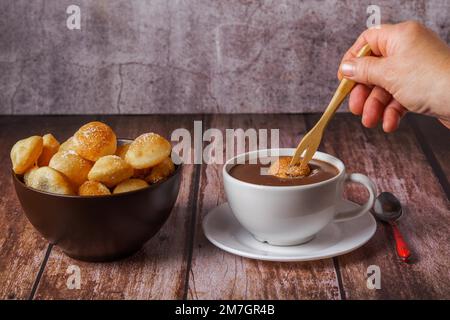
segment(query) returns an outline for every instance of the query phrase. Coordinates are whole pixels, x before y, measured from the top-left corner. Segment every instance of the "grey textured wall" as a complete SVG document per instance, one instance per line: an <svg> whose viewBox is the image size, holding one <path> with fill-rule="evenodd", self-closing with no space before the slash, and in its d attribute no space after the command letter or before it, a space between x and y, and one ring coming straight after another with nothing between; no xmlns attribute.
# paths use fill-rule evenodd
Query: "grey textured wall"
<svg viewBox="0 0 450 320"><path fill-rule="evenodd" d="M367 6L372 3L381 6L382 23L414 19L424 22L435 30L449 43L450 37L450 0L361 1L263 0L123 0L0 0L0 114L118 113L227 112L281 112L320 111L325 107L336 84L335 73L341 56L365 26ZM80 5L82 21L81 31L66 29L66 7L71 4Z"/></svg>

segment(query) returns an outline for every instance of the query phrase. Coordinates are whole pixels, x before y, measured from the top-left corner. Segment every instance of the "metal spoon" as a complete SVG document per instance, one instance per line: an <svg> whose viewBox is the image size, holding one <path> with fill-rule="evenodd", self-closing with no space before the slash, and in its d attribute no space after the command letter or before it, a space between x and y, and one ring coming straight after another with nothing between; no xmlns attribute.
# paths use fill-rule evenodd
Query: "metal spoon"
<svg viewBox="0 0 450 320"><path fill-rule="evenodd" d="M397 254L403 261L407 262L411 255L411 253L406 243L397 226L396 221L401 217L403 213L401 204L399 200L391 193L387 192L382 192L376 199L373 208L372 213L380 220L386 222L390 224L393 230L394 236L396 243Z"/></svg>

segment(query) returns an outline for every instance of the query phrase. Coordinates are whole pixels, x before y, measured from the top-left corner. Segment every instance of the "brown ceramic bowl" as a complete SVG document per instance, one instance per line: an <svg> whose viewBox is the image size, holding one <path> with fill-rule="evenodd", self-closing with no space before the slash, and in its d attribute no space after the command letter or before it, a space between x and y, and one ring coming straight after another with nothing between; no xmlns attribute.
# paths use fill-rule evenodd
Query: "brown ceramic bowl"
<svg viewBox="0 0 450 320"><path fill-rule="evenodd" d="M21 176L12 173L15 189L19 200L30 222L47 240L61 248L67 255L76 259L88 261L112 261L128 256L136 252L151 238L157 233L168 218L178 196L181 180L182 165L177 165L175 171L168 179L140 190L107 196L71 196L48 193L27 187L24 183Z"/></svg>

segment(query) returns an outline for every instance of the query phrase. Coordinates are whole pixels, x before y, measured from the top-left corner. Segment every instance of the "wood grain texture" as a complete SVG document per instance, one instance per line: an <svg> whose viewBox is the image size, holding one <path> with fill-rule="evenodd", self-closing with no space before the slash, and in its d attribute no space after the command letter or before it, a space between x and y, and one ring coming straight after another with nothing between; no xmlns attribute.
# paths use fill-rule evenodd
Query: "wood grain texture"
<svg viewBox="0 0 450 320"><path fill-rule="evenodd" d="M30 297L41 266L43 262L49 244L36 232L25 216L16 197L11 178L9 151L13 144L18 140L36 134L44 134L51 131L58 132L57 139L67 134L71 127L77 124L82 117L63 117L64 121L58 121L53 117L25 117L18 116L14 117L0 117L0 144L4 150L1 154L1 160L4 165L0 168L0 187L2 191L0 198L0 298L23 299Z"/></svg>
<svg viewBox="0 0 450 320"><path fill-rule="evenodd" d="M192 194L192 179L195 169L193 165L186 165L183 170L183 180L177 203L169 219L160 231L138 253L131 257L114 263L103 263L98 264L81 262L68 258L56 247L52 250L35 295L35 299L181 299L185 293L186 265L188 249L187 240L189 232L193 201ZM153 131L169 138L172 130L180 127L191 128L193 121L193 117L186 116L177 118L156 116L126 117L106 117L96 117L113 127L118 137L135 137L141 133ZM65 274L69 265L75 265L79 267L81 272L81 289L68 289L66 283L70 274ZM73 130L82 123L79 123Z"/></svg>
<svg viewBox="0 0 450 320"><path fill-rule="evenodd" d="M379 192L388 190L398 196L404 207L404 215L399 222L399 226L414 255L413 263L409 265L403 263L397 258L391 229L387 225L379 224L375 235L369 243L360 249L338 258L345 294L348 299L441 299L450 298L450 234L448 230L450 225L449 202L420 147L410 126L404 122L396 133L386 135L379 129L364 129L355 116L348 115L337 115L330 124L323 139L323 150L340 158L346 164L348 172L358 172L368 175L376 184ZM367 269L371 264L381 267L381 290L371 290L366 287ZM365 195L360 188L354 186L347 189L346 196L358 202L364 201ZM317 116L308 117L308 123L315 123Z"/></svg>
<svg viewBox="0 0 450 320"><path fill-rule="evenodd" d="M301 263L285 263L269 262L253 260L233 255L216 248L205 238L201 225L202 220L209 210L226 201L222 184L221 171L222 165L203 166L201 175L196 228L191 269L189 281L189 299L340 299L340 294L332 259ZM209 117L208 127L223 129L228 128L258 129L263 128L280 128L280 147L290 147L296 145L301 136L305 133L305 128L303 116L257 115L250 115L228 116L218 115Z"/></svg>
<svg viewBox="0 0 450 320"><path fill-rule="evenodd" d="M188 249L186 239L189 231L192 201L190 198L194 168L192 165L184 168L182 184L177 202L169 219L160 231L136 254L123 260L111 263L88 263L75 260L68 257L57 247L53 249L43 275L36 294L36 299L181 299L185 293L186 265L186 260ZM81 272L81 290L68 289L66 283L69 276L66 272L69 265L75 265L79 267Z"/></svg>
<svg viewBox="0 0 450 320"><path fill-rule="evenodd" d="M56 246L45 260L48 244L27 221L13 190L9 167L9 149L16 140L30 135L51 132L60 140L67 138L83 123L93 120L104 121L114 127L119 137L133 137L142 132L153 131L169 136L173 129L184 127L191 131L194 120L204 120L203 131L209 128L280 128L280 143L282 147L295 146L305 131L305 118L309 128L318 119L318 115L251 115L87 116L30 117L14 116L0 117L0 143L6 152L1 152L0 159L5 165L0 170L0 263L0 299L25 299L31 297L39 299L157 299L165 298L216 299L341 299L407 299L450 298L450 204L441 182L442 177L448 180L448 131L442 131L433 120L421 118L412 122L404 121L398 132L387 135L378 130L363 129L357 118L350 115L337 115L325 133L322 150L337 156L345 162L349 172L365 173L375 181L380 191L390 191L397 195L405 206L405 214L399 225L416 258L413 264L406 265L397 260L390 228L380 223L374 237L368 244L353 252L337 258L305 263L271 263L242 258L221 251L207 241L201 228L201 221L210 209L225 201L221 178L221 165L186 166L180 193L174 212L161 231L134 256L118 262L103 264L84 263L67 258ZM66 270L69 265L78 265L81 270L82 283L80 290L69 290L66 285L67 277ZM369 290L366 286L367 268L371 265L380 265L382 290ZM352 185L347 188L345 195L354 201L363 202L366 195L361 188ZM440 180L430 161L430 153L443 172Z"/></svg>
<svg viewBox="0 0 450 320"><path fill-rule="evenodd" d="M28 299L32 291L32 288L45 255L48 244L33 228L26 218L16 197L12 181L9 151L13 144L18 140L34 134L36 118L32 119L19 117L0 117L0 144L2 148L0 155L0 161L3 164L0 169L0 197L0 299ZM40 123L41 129L45 129L47 123L44 121Z"/></svg>

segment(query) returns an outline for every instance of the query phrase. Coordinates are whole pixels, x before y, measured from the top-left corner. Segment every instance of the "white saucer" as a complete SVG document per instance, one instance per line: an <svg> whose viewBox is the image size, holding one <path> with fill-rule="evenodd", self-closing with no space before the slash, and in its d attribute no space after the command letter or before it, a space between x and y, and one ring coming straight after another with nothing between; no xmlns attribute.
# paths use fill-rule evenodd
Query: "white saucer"
<svg viewBox="0 0 450 320"><path fill-rule="evenodd" d="M241 226L234 216L228 204L229 203L225 203L211 210L203 220L203 227L204 233L208 240L218 247L230 253L249 258L262 260L275 261L304 261L324 259L347 253L360 247L366 243L374 234L376 230L376 221L370 213L366 213L358 218L344 222L338 223L331 223L315 236L312 240L307 243L295 246L275 246L257 241L252 235ZM340 207L345 210L350 209L358 205L347 200L342 200Z"/></svg>

